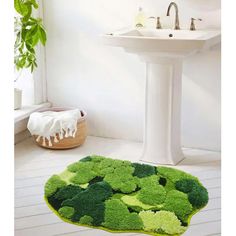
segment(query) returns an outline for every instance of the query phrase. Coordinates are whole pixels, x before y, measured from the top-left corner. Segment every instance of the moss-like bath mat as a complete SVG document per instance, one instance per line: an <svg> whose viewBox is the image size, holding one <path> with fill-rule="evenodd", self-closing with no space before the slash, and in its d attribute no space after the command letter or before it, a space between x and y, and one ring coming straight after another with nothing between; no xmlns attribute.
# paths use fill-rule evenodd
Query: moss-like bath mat
<svg viewBox="0 0 236 236"><path fill-rule="evenodd" d="M184 233L189 225L191 217L207 204L208 200L208 192L202 185L197 178L187 173L175 169L160 166L156 167L148 165L112 159L99 156L89 156L77 162L69 165L65 171L60 174L52 176L45 185L45 199L50 209L63 220L70 223L106 230L110 232L138 232L153 235L180 235Z"/></svg>

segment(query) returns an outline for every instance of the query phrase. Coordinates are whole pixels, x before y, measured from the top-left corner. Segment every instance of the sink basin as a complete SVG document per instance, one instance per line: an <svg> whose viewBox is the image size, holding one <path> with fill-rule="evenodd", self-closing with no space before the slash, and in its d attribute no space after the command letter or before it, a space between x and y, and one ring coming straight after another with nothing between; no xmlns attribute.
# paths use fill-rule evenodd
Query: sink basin
<svg viewBox="0 0 236 236"><path fill-rule="evenodd" d="M167 53L168 55L172 54L172 56L186 56L195 52L208 49L220 42L220 31L214 30L205 30L197 31L183 30L161 29L145 29L129 29L123 30L106 35L103 36L104 42L109 45L114 46L123 47L126 51L135 52L156 52Z"/></svg>
<svg viewBox="0 0 236 236"><path fill-rule="evenodd" d="M110 34L106 34L102 36L103 42L107 45L118 47L122 47L126 52L138 55L145 63L146 67L146 94L145 113L144 138L144 147L141 161L156 164L165 164L174 165L181 161L183 157L181 146L181 120L182 70L183 58L198 52L210 49L220 43L221 38L220 31L214 30L194 31L186 30L182 30L160 29L162 30L141 28L139 29L128 29L115 32Z"/></svg>
<svg viewBox="0 0 236 236"><path fill-rule="evenodd" d="M198 31L182 30L162 29L157 30L155 29L132 29L134 30L129 30L126 32L120 34L120 36L125 36L142 37L151 38L170 39L170 40L177 39L186 40L203 39L207 39L215 35L216 36L218 35L218 31Z"/></svg>

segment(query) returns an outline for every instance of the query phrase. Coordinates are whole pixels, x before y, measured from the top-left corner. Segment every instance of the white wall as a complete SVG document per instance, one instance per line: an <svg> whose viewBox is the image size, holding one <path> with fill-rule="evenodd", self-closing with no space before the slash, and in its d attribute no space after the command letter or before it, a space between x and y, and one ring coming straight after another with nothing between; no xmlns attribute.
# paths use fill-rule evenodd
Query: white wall
<svg viewBox="0 0 236 236"><path fill-rule="evenodd" d="M144 106L145 66L136 56L125 53L122 49L109 47L102 45L99 40L99 35L105 32L109 32L124 27L133 25L138 6L142 6L145 10L147 15L161 16L163 26L170 28L173 24L173 16L169 18L165 16L169 1L165 0L80 0L45 0L44 5L44 20L48 34L48 40L46 49L47 83L49 101L55 105L80 107L85 109L88 113L90 134L101 136L137 140L142 141ZM215 150L220 150L220 49L185 59L184 65L183 88L182 134L183 146L197 147ZM178 0L181 28L188 28L190 23L190 17L203 17L203 22L197 24L197 28L220 28L220 10L206 11L198 11L190 8L185 4L187 0Z"/></svg>
<svg viewBox="0 0 236 236"><path fill-rule="evenodd" d="M24 70L15 72L15 78L17 78L16 82L14 83L14 87L22 90L22 106L26 106L31 105L35 103L34 96L35 98L34 89L34 85L33 74L28 69L24 69Z"/></svg>

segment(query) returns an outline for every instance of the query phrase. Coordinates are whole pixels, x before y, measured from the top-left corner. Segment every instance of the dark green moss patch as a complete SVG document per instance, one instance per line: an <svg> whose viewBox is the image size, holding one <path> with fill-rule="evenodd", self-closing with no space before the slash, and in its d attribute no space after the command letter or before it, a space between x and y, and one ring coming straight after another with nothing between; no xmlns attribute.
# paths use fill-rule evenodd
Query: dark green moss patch
<svg viewBox="0 0 236 236"><path fill-rule="evenodd" d="M62 201L64 200L73 198L74 196L83 191L83 189L81 187L73 185L67 185L67 186L60 188L54 196L57 200L62 200Z"/></svg>
<svg viewBox="0 0 236 236"><path fill-rule="evenodd" d="M160 177L159 182L160 185L165 186L166 186L167 181L166 178Z"/></svg>
<svg viewBox="0 0 236 236"><path fill-rule="evenodd" d="M85 215L89 216L93 218L93 225L97 226L101 224L103 222L104 218L104 214L105 206L104 201L110 197L112 196L112 190L110 186L106 183L104 182L99 182L90 186L85 190L76 195L74 198L67 200L63 201L62 206L67 206L75 208L75 212L71 220L77 222L81 220L79 219Z"/></svg>
<svg viewBox="0 0 236 236"><path fill-rule="evenodd" d="M176 189L178 189L178 190L188 194L188 199L192 206L198 209L202 208L203 207L207 204L208 200L209 199L207 190L196 180L188 179L184 179L180 180L175 183Z"/></svg>
<svg viewBox="0 0 236 236"><path fill-rule="evenodd" d="M196 177L182 171L167 167L154 167L146 164L132 163L128 161L116 160L99 156L88 156L72 164L67 167L66 171L58 175L54 175L45 183L45 198L48 204L57 214L62 219L68 222L90 227L91 226L112 231L137 232L155 235L173 235L177 236L183 234L186 230L192 214L206 205L208 201L208 192L199 181Z"/></svg>
<svg viewBox="0 0 236 236"><path fill-rule="evenodd" d="M60 208L63 201L55 198L55 194L52 195L47 198L48 202L55 210L59 210L59 208Z"/></svg>
<svg viewBox="0 0 236 236"><path fill-rule="evenodd" d="M197 186L199 187L194 187L192 191L188 194L188 198L190 202L193 206L194 207L198 209L199 209L207 205L209 197L208 198L208 193L206 189L202 186Z"/></svg>
<svg viewBox="0 0 236 236"><path fill-rule="evenodd" d="M155 173L155 167L153 166L148 165L144 164L134 163L132 165L135 169L133 175L138 177L141 178L148 176L156 174Z"/></svg>
<svg viewBox="0 0 236 236"><path fill-rule="evenodd" d="M103 181L103 177L97 176L96 177L89 181L89 185L91 185L95 183Z"/></svg>
<svg viewBox="0 0 236 236"><path fill-rule="evenodd" d="M80 158L80 162L88 162L92 160L93 159L89 156L88 156L86 157L85 157L81 159Z"/></svg>
<svg viewBox="0 0 236 236"><path fill-rule="evenodd" d="M187 193L188 193L192 191L194 187L198 187L198 185L199 185L197 181L192 179L182 179L178 181L175 184L176 189L182 192Z"/></svg>

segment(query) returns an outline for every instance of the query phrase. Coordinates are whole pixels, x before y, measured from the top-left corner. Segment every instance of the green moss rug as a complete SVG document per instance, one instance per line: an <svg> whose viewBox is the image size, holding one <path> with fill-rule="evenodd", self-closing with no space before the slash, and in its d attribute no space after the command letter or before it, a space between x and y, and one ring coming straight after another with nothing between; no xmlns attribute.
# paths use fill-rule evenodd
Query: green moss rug
<svg viewBox="0 0 236 236"><path fill-rule="evenodd" d="M45 185L45 199L49 207L63 220L67 222L79 225L106 230L110 232L138 232L153 235L180 235L184 233L189 225L191 217L207 204L208 200L208 192L202 185L197 178L187 173L171 168L158 166L158 167L142 164L112 159L99 156L88 156L81 160L68 166L66 170L60 174L51 176Z"/></svg>

